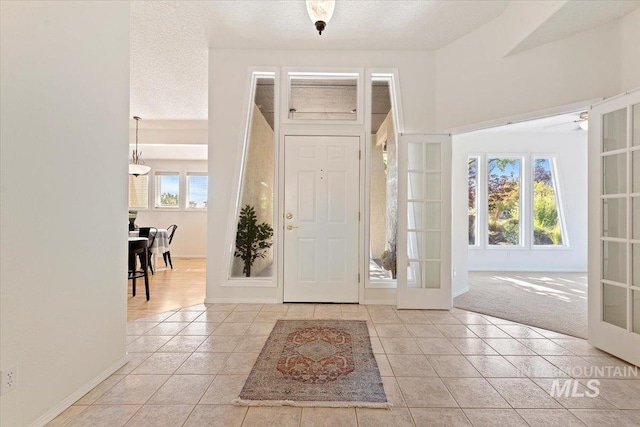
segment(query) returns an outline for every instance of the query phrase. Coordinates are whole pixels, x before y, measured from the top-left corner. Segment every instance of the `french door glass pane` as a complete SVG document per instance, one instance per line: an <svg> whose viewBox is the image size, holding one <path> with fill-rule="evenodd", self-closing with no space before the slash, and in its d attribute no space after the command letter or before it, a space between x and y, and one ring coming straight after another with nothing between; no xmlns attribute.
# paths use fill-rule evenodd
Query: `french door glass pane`
<svg viewBox="0 0 640 427"><path fill-rule="evenodd" d="M626 267L627 251L627 245L623 242L617 242L603 241L603 279L625 284L627 281Z"/></svg>
<svg viewBox="0 0 640 427"><path fill-rule="evenodd" d="M440 173L426 173L425 176L426 180L426 184L425 199L430 200L441 200L441 177Z"/></svg>
<svg viewBox="0 0 640 427"><path fill-rule="evenodd" d="M553 173L551 159L547 158L539 158L534 159L533 198L533 213L534 245L562 245L563 243L556 184Z"/></svg>
<svg viewBox="0 0 640 427"><path fill-rule="evenodd" d="M423 162L424 152L424 144L420 143L408 143L408 170L423 170L424 168Z"/></svg>
<svg viewBox="0 0 640 427"><path fill-rule="evenodd" d="M632 152L632 193L640 193L640 150L635 150L637 151Z"/></svg>
<svg viewBox="0 0 640 427"><path fill-rule="evenodd" d="M422 288L422 263L417 261L410 261L407 270L407 288Z"/></svg>
<svg viewBox="0 0 640 427"><path fill-rule="evenodd" d="M424 190L424 174L421 172L408 172L408 199L419 199L423 198Z"/></svg>
<svg viewBox="0 0 640 427"><path fill-rule="evenodd" d="M640 197L632 197L632 222L633 220L632 229L632 238L636 240L640 240Z"/></svg>
<svg viewBox="0 0 640 427"><path fill-rule="evenodd" d="M611 155L603 157L603 194L622 194L627 192L627 153L620 153L622 154Z"/></svg>
<svg viewBox="0 0 640 427"><path fill-rule="evenodd" d="M626 238L627 230L627 202L626 198L610 198L608 199L603 199L603 211L602 215L603 221L603 236L607 237Z"/></svg>
<svg viewBox="0 0 640 427"><path fill-rule="evenodd" d="M425 229L424 206L424 202L409 202L407 211L408 221L408 229Z"/></svg>
<svg viewBox="0 0 640 427"><path fill-rule="evenodd" d="M623 108L603 115L603 152L611 151L628 147L627 146L627 109Z"/></svg>
<svg viewBox="0 0 640 427"><path fill-rule="evenodd" d="M520 245L520 204L521 192L520 188L521 166L521 158L488 158L488 169L488 241L490 245Z"/></svg>
<svg viewBox="0 0 640 427"><path fill-rule="evenodd" d="M632 285L640 288L640 244L632 244Z"/></svg>
<svg viewBox="0 0 640 427"><path fill-rule="evenodd" d="M425 170L435 171L439 171L441 168L440 162L441 154L440 149L440 144L426 144L425 146L426 154Z"/></svg>
<svg viewBox="0 0 640 427"><path fill-rule="evenodd" d="M441 203L437 202L427 202L425 205L425 214L424 227L428 230L440 230L441 226Z"/></svg>
<svg viewBox="0 0 640 427"><path fill-rule="evenodd" d="M440 272L441 270L440 265L440 261L427 261L423 263L424 265L424 277L423 281L424 285L424 288L436 289L440 287Z"/></svg>
<svg viewBox="0 0 640 427"><path fill-rule="evenodd" d="M407 270L407 287L412 288L425 288L436 289L440 288L440 261L411 261Z"/></svg>
<svg viewBox="0 0 640 427"><path fill-rule="evenodd" d="M640 291L632 291L633 300L632 304L633 316L633 326L632 330L636 333L640 333Z"/></svg>
<svg viewBox="0 0 640 427"><path fill-rule="evenodd" d="M479 159L476 157L470 157L468 160L468 244L475 247L477 244L477 212L478 168Z"/></svg>
<svg viewBox="0 0 640 427"><path fill-rule="evenodd" d="M605 284L603 284L603 292L602 296L603 306L603 321L626 329L627 325L627 290L626 288Z"/></svg>
<svg viewBox="0 0 640 427"><path fill-rule="evenodd" d="M632 145L635 146L640 146L640 104L633 105L633 124Z"/></svg>

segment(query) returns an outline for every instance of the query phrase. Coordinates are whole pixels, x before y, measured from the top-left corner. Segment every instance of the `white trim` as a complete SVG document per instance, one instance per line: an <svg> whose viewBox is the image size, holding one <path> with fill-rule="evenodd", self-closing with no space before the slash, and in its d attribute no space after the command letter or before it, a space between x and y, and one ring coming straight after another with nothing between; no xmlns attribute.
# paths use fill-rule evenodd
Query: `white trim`
<svg viewBox="0 0 640 427"><path fill-rule="evenodd" d="M29 425L31 427L40 427L44 426L70 407L77 401L94 388L109 377L127 363L130 357L127 353L124 357L111 365L88 382L72 393L59 403Z"/></svg>
<svg viewBox="0 0 640 427"><path fill-rule="evenodd" d="M455 135L465 133L517 123L559 115L574 112L587 110L600 103L605 99L600 97L578 102L549 108L510 116L462 126L453 128L445 129L443 133L448 133Z"/></svg>
<svg viewBox="0 0 640 427"><path fill-rule="evenodd" d="M526 269L514 267L505 266L501 266L498 271L495 267L489 268L477 268L469 269L468 272L485 272L506 271L510 272L515 271L524 273L531 272L556 272L579 273L587 273L587 271L583 271L572 269L542 267L544 268L533 268L527 267Z"/></svg>

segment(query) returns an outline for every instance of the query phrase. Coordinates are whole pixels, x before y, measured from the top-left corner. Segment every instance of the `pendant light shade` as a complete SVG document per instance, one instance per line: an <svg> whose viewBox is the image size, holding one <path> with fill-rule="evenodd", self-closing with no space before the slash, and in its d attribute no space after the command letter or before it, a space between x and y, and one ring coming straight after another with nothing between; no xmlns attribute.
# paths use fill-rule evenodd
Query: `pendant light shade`
<svg viewBox="0 0 640 427"><path fill-rule="evenodd" d="M321 35L325 28L327 23L329 22L334 12L335 6L335 0L306 0L307 11L312 21Z"/></svg>
<svg viewBox="0 0 640 427"><path fill-rule="evenodd" d="M144 175L148 174L151 169L150 167L145 165L140 156L141 152L138 152L138 128L140 117L134 116L134 120L136 120L136 128L135 145L135 149L132 154L132 159L129 165L129 175L132 175L136 177L140 175Z"/></svg>

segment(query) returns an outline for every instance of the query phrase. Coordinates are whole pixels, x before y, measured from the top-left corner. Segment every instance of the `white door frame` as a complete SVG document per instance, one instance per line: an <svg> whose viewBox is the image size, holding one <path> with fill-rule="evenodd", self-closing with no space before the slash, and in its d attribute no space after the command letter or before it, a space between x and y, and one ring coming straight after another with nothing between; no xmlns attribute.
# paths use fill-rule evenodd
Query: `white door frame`
<svg viewBox="0 0 640 427"><path fill-rule="evenodd" d="M285 223L284 176L285 166L284 151L285 136L336 136L359 137L359 150L363 154L366 134L361 125L289 125L283 124L280 128L276 153L277 187L275 196L277 201L277 217L275 222L277 241L277 263L278 303L284 302L284 231ZM365 204L364 182L365 178L365 156L362 154L359 165L359 176L360 180L359 201L360 220L358 224L358 273L360 279L358 285L358 300L360 304L364 304L364 265L363 261L364 245L364 225L363 216L368 214Z"/></svg>

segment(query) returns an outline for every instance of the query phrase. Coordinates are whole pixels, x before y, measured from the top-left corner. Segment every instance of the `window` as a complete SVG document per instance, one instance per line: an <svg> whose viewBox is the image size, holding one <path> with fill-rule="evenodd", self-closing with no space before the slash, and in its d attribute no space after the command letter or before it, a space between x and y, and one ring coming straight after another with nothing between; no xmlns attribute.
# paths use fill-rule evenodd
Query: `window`
<svg viewBox="0 0 640 427"><path fill-rule="evenodd" d="M478 246L477 231L477 215L478 211L477 207L478 195L478 167L479 159L476 157L469 157L468 160L468 244L471 246Z"/></svg>
<svg viewBox="0 0 640 427"><path fill-rule="evenodd" d="M136 177L132 175L129 175L128 188L129 186L129 195L128 202L129 210L148 209L149 200L148 193L148 175L140 175Z"/></svg>
<svg viewBox="0 0 640 427"><path fill-rule="evenodd" d="M563 245L562 230L558 207L557 189L556 188L552 166L552 159L548 158L534 158L533 163L533 223L534 245Z"/></svg>
<svg viewBox="0 0 640 427"><path fill-rule="evenodd" d="M487 164L487 175L488 179L487 194L488 218L488 245L521 245L520 220L521 180L521 158L489 158Z"/></svg>
<svg viewBox="0 0 640 427"><path fill-rule="evenodd" d="M177 172L155 172L155 208L173 208L178 209L180 205L179 200L180 190L180 174Z"/></svg>
<svg viewBox="0 0 640 427"><path fill-rule="evenodd" d="M288 72L288 111L287 120L320 120L343 121L355 121L361 119L358 112L359 92L359 81L360 77L358 73L338 73Z"/></svg>
<svg viewBox="0 0 640 427"><path fill-rule="evenodd" d="M208 191L208 176L203 173L186 173L186 209L204 209L207 207Z"/></svg>

